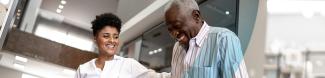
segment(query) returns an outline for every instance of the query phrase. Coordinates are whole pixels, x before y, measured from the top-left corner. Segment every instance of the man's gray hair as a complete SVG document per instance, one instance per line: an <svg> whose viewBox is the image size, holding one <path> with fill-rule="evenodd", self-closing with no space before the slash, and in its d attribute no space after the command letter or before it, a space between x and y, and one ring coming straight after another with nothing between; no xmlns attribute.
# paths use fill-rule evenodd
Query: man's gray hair
<svg viewBox="0 0 325 78"><path fill-rule="evenodd" d="M199 10L199 7L196 1L194 0L169 0L169 1L166 5L164 11L165 12L166 12L174 5L178 6L180 9L181 10L183 10L180 12L190 12L191 14L191 11L195 10Z"/></svg>

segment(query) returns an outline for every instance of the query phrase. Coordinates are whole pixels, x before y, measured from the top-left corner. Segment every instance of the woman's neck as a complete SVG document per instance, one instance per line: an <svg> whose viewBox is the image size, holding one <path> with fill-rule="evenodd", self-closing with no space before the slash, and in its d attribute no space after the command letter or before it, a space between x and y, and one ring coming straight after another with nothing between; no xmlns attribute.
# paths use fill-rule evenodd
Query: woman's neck
<svg viewBox="0 0 325 78"><path fill-rule="evenodd" d="M108 61L113 59L114 57L114 55L109 55L99 54L98 58L97 59L97 60L104 61Z"/></svg>
<svg viewBox="0 0 325 78"><path fill-rule="evenodd" d="M102 71L105 65L105 61L112 60L114 57L114 55L110 56L100 54L96 60L95 63L97 68L100 68Z"/></svg>

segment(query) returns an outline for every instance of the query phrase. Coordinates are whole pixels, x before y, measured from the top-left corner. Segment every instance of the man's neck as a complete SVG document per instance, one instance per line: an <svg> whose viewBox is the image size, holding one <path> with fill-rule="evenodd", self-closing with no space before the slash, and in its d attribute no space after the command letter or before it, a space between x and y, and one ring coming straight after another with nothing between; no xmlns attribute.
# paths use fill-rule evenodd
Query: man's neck
<svg viewBox="0 0 325 78"><path fill-rule="evenodd" d="M195 28L193 28L193 30L192 34L193 34L191 38L193 38L197 36L204 24L204 21L203 21Z"/></svg>

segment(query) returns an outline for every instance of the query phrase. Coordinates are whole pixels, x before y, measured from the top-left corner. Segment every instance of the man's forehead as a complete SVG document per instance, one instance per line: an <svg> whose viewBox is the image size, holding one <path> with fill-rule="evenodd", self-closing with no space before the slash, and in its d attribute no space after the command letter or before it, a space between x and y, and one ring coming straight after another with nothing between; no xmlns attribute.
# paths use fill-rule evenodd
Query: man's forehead
<svg viewBox="0 0 325 78"><path fill-rule="evenodd" d="M165 15L166 15L174 17L179 15L180 13L181 15L180 9L177 7L170 7L172 8L168 9Z"/></svg>

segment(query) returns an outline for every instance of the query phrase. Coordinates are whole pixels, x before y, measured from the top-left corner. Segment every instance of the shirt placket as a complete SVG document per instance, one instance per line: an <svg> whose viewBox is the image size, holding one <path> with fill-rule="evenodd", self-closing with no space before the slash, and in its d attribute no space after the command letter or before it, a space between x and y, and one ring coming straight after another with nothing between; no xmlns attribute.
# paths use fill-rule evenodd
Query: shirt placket
<svg viewBox="0 0 325 78"><path fill-rule="evenodd" d="M191 39L190 41L190 45L187 52L185 58L186 56L184 63L185 61L185 70L187 71L191 65L191 62L195 59L193 58L192 57L194 53L193 50L194 52L195 46L195 39Z"/></svg>

